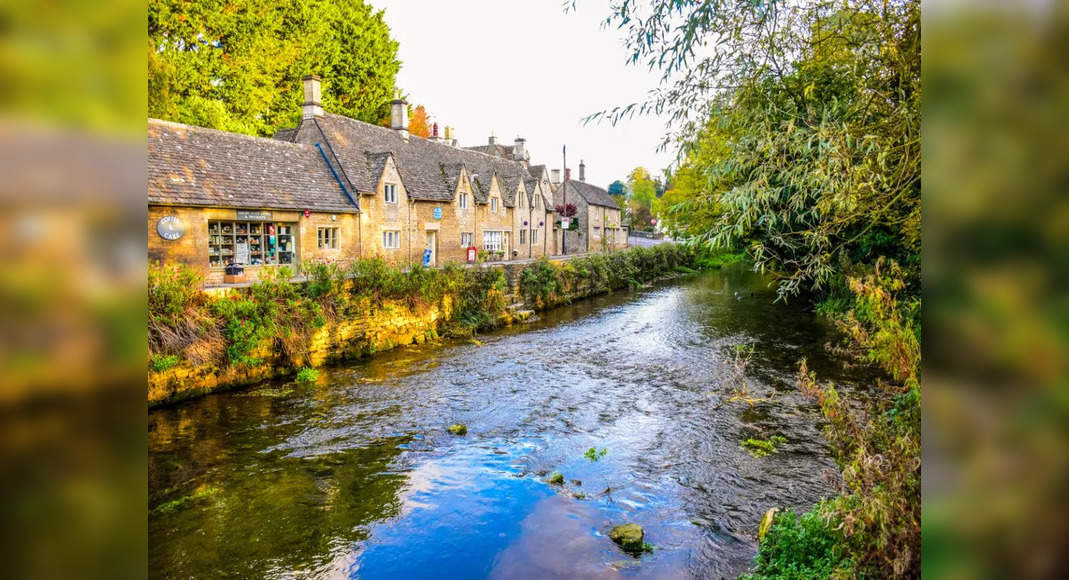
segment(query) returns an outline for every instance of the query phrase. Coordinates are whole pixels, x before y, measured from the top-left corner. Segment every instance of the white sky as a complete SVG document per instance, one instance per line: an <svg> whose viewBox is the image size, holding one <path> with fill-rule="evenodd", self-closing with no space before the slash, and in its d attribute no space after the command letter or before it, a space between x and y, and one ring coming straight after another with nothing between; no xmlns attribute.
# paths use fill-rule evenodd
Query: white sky
<svg viewBox="0 0 1069 580"><path fill-rule="evenodd" d="M594 112L642 100L648 90L657 86L658 72L624 65L629 54L616 30L601 28L601 22L610 13L605 0L579 0L577 11L564 14L560 0L368 0L376 9L383 9L394 39L398 41L402 65L396 82L413 105L424 104L443 137L446 124L453 127L460 146L485 145L492 131L501 144L511 145L518 134L525 137L532 164L545 164L554 169L561 166L561 146L566 144L573 178L578 178L579 159L586 161L586 181L606 188L614 179L624 180L635 166L645 166L655 176L672 161L672 153L655 151L665 132L663 121L653 117L634 117L613 127L607 123L582 125L581 119Z"/></svg>

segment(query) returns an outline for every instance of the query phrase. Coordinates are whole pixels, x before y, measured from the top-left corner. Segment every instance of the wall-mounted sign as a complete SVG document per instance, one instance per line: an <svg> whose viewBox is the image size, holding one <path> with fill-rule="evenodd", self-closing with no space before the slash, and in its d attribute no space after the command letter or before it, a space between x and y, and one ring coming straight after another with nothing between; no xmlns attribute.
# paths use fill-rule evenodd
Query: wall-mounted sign
<svg viewBox="0 0 1069 580"><path fill-rule="evenodd" d="M567 218L562 218L561 221L561 227L564 229L569 229L570 225L570 220Z"/></svg>
<svg viewBox="0 0 1069 580"><path fill-rule="evenodd" d="M157 231L161 238L172 241L177 240L183 236L185 232L185 225L178 216L164 216L157 221Z"/></svg>
<svg viewBox="0 0 1069 580"><path fill-rule="evenodd" d="M237 210L237 220L271 220L273 216L271 211L259 211Z"/></svg>
<svg viewBox="0 0 1069 580"><path fill-rule="evenodd" d="M434 219L438 220L442 219L442 208L440 207L434 207L433 210L433 215Z"/></svg>

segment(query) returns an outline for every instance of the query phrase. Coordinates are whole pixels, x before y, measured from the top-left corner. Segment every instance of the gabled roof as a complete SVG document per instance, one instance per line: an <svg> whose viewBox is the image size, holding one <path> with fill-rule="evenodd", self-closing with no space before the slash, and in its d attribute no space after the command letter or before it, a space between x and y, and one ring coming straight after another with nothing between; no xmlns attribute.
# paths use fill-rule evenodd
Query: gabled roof
<svg viewBox="0 0 1069 580"><path fill-rule="evenodd" d="M380 173L374 174L369 154L391 153L409 196L418 200L452 201L462 165L465 169L475 189L475 200L480 203L487 203L488 187L493 177L497 175L505 205L512 205L519 181L529 174L523 162L503 159L411 135L406 142L397 131L337 115L327 114L312 120L303 121L297 130L296 141L303 142L318 139L320 130L355 188L362 192L374 191Z"/></svg>
<svg viewBox="0 0 1069 580"><path fill-rule="evenodd" d="M514 147L497 144L488 144L488 145L465 147L463 148L465 149L478 152L495 157L513 160L514 156Z"/></svg>
<svg viewBox="0 0 1069 580"><path fill-rule="evenodd" d="M377 153L366 153L369 173L369 179L376 184L376 186L372 186L371 191L363 192L368 194L375 193L377 189L377 182L380 180L388 161L391 156L390 152L381 152Z"/></svg>
<svg viewBox="0 0 1069 580"><path fill-rule="evenodd" d="M617 203L612 198L607 191L601 188L585 182L574 180L568 180L566 190L569 197L577 195L584 199L588 204L606 207L614 209L620 209ZM562 199L565 193L559 186L556 193L557 199Z"/></svg>
<svg viewBox="0 0 1069 580"><path fill-rule="evenodd" d="M149 118L147 136L147 194L149 204L304 210L355 213L359 210L343 191L318 151L314 147L272 139L253 137L158 120Z"/></svg>

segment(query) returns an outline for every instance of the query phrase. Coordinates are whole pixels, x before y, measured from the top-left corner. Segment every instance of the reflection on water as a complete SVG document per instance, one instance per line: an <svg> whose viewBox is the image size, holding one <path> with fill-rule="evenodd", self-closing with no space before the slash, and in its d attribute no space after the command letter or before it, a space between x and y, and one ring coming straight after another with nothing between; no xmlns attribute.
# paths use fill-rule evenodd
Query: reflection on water
<svg viewBox="0 0 1069 580"><path fill-rule="evenodd" d="M747 567L757 547L754 537L761 514L773 505L806 508L833 492L824 474L835 472L819 430L817 410L793 386L798 360L804 356L822 379L863 386L867 377L849 375L823 348L829 333L810 314L780 303L759 277L737 267L640 292L601 297L544 314L541 321L481 337L485 345L455 342L404 348L323 372L317 384L271 383L249 390L214 395L149 414L150 574L154 577L509 578L732 577ZM732 378L733 344L756 345L747 378L752 390L769 403L723 403ZM619 551L606 536L611 526L631 521L641 524L655 550L636 560ZM741 438L779 434L789 439L778 454L756 459L738 447ZM582 455L591 446L609 449L605 457L593 463ZM468 424L467 437L453 437L445 429L454 422ZM564 487L544 483L552 471L567 477Z"/></svg>

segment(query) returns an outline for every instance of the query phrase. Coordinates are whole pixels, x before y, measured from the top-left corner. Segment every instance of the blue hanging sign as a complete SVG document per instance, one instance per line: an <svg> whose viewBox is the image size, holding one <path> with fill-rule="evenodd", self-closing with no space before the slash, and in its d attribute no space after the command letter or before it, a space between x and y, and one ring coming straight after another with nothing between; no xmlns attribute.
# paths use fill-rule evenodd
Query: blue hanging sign
<svg viewBox="0 0 1069 580"><path fill-rule="evenodd" d="M433 215L434 219L438 220L442 219L442 208L440 207L435 207L433 210Z"/></svg>

